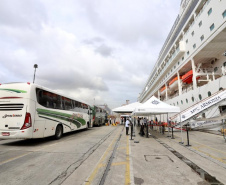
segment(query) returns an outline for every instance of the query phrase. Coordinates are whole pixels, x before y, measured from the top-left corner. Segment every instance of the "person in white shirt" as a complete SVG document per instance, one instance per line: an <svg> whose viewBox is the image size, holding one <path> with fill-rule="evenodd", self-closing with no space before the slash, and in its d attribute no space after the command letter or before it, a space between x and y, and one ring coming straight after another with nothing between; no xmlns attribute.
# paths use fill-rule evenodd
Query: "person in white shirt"
<svg viewBox="0 0 226 185"><path fill-rule="evenodd" d="M129 128L130 122L128 117L125 124L126 130L126 135L130 135L127 133L129 132Z"/></svg>

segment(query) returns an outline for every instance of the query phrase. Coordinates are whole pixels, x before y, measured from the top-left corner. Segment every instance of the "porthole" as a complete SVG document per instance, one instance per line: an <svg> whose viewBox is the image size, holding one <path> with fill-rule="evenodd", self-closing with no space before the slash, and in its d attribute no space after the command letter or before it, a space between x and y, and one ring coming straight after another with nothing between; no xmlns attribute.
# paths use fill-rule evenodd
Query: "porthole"
<svg viewBox="0 0 226 185"><path fill-rule="evenodd" d="M202 100L202 96L203 95L199 94L199 99Z"/></svg>
<svg viewBox="0 0 226 185"><path fill-rule="evenodd" d="M212 96L211 95L211 92L209 90L208 92L208 97Z"/></svg>
<svg viewBox="0 0 226 185"><path fill-rule="evenodd" d="M192 99L192 102L194 102L194 97L190 98Z"/></svg>

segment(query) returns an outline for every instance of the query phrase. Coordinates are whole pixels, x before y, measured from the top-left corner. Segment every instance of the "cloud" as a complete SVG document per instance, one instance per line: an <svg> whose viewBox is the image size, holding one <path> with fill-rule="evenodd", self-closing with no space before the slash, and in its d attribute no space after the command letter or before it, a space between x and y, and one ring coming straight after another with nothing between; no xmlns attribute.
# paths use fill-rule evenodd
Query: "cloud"
<svg viewBox="0 0 226 185"><path fill-rule="evenodd" d="M21 81L32 81L34 73L33 65L38 63L38 68L36 72L36 83L64 93L74 97L83 99L92 104L94 100L99 104L107 103L112 108L119 106L128 99L132 102L136 101L139 93L142 89L153 67L163 43L176 17L178 10L179 4L178 0L167 1L165 0L122 0L109 1L99 0L88 0L78 1L70 0L64 1L46 0L39 0L35 1L31 0L10 0L12 1L2 0L0 3L0 66L1 70L0 75L1 83Z"/></svg>
<svg viewBox="0 0 226 185"><path fill-rule="evenodd" d="M113 49L109 47L104 44L100 45L98 48L97 47L95 51L105 57L111 56L112 54Z"/></svg>
<svg viewBox="0 0 226 185"><path fill-rule="evenodd" d="M47 22L46 10L45 10L43 5L39 1L29 0L23 0L19 1L15 0L7 1L9 0L1 0L0 3L0 19L1 25L4 25L12 27L23 28L28 28L37 31L41 29L42 25L43 22Z"/></svg>

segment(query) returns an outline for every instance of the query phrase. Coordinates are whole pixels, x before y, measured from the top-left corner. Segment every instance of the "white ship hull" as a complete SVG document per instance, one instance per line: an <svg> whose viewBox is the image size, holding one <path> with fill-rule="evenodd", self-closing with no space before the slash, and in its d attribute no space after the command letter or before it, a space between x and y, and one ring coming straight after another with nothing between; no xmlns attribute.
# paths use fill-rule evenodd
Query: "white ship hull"
<svg viewBox="0 0 226 185"><path fill-rule="evenodd" d="M182 111L186 110L222 89L226 89L226 9L225 11L226 1L204 0L197 1L191 0L182 0L180 13L173 26L160 52L159 57L138 99L142 103L146 102L153 95L171 105L179 106ZM209 119L218 117L218 120L211 122L193 122L194 126L194 129L212 129L220 126L221 117L226 114L226 101L222 101L219 105L211 108L197 116L202 118ZM170 93L160 93L161 88L165 85L168 85L176 76L179 79ZM191 72L189 76L185 75ZM166 115L164 118L166 122Z"/></svg>

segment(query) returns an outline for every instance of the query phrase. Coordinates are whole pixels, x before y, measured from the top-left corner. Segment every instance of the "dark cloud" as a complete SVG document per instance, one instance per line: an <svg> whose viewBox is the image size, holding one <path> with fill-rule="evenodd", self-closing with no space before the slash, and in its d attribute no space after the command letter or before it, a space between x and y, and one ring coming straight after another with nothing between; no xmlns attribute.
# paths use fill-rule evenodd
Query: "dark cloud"
<svg viewBox="0 0 226 185"><path fill-rule="evenodd" d="M111 56L113 51L113 49L109 47L104 44L100 45L99 47L97 47L95 51L105 57Z"/></svg>

